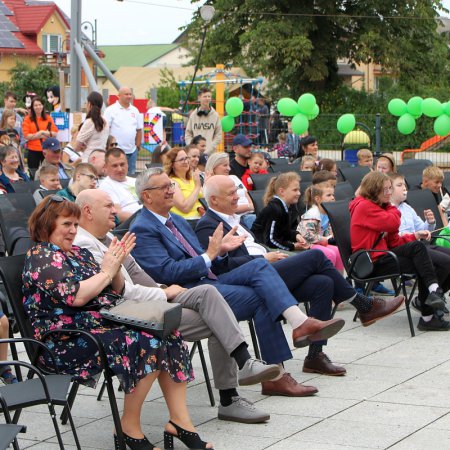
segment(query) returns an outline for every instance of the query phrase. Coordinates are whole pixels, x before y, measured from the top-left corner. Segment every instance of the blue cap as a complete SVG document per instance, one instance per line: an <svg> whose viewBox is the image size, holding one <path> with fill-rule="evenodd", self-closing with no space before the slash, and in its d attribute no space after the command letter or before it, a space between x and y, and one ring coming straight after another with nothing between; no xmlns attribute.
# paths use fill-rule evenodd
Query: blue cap
<svg viewBox="0 0 450 450"><path fill-rule="evenodd" d="M42 149L54 151L60 150L61 148L61 146L59 140L53 137L48 137L42 144Z"/></svg>
<svg viewBox="0 0 450 450"><path fill-rule="evenodd" d="M242 145L243 147L247 147L252 145L254 143L244 135L242 134L238 134L233 138L232 145Z"/></svg>

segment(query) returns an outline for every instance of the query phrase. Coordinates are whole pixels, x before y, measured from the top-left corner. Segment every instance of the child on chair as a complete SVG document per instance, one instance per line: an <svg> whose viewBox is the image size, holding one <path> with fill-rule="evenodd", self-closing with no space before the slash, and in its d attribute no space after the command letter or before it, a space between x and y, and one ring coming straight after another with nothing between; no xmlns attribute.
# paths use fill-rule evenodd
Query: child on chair
<svg viewBox="0 0 450 450"><path fill-rule="evenodd" d="M307 212L302 215L297 230L303 237L310 246L310 248L316 248L322 251L332 263L339 272L343 275L344 268L338 247L334 245L329 245L329 240L333 238L333 235L327 214L323 208L321 203L334 201L334 188L326 184L316 184L308 187L305 193L305 201L308 208Z"/></svg>
<svg viewBox="0 0 450 450"><path fill-rule="evenodd" d="M248 190L254 190L253 182L251 178L251 174L268 174L267 170L263 168L265 160L263 154L258 152L254 152L251 156L248 162L249 167L244 173L241 179L244 185Z"/></svg>

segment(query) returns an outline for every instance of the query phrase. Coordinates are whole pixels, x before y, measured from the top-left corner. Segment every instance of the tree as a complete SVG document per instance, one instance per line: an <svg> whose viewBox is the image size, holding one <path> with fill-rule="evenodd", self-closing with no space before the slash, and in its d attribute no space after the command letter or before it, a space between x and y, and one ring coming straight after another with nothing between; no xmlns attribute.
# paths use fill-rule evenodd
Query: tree
<svg viewBox="0 0 450 450"><path fill-rule="evenodd" d="M341 57L355 63L379 63L388 70L397 74L400 82L412 89L424 84L448 86L450 69L447 64L449 53L444 36L437 33L437 8L442 8L441 2L434 0L399 0L395 2L387 0L347 1L317 0L313 2L293 0L207 0L217 10L208 29L202 60L202 64L231 63L235 66L241 66L251 75L262 74L269 79L272 92L279 96L286 95L294 97L308 90L316 92L332 90L340 84L337 72L337 62ZM191 42L198 42L201 37L203 24L197 13L189 27Z"/></svg>
<svg viewBox="0 0 450 450"><path fill-rule="evenodd" d="M0 89L2 93L7 90L10 90L18 94L18 102L22 107L23 105L22 97L28 92L34 92L45 100L45 89L51 86L58 85L59 83L58 76L55 69L51 67L43 65L34 68L24 63L19 63L10 71L11 77L10 82L2 83Z"/></svg>

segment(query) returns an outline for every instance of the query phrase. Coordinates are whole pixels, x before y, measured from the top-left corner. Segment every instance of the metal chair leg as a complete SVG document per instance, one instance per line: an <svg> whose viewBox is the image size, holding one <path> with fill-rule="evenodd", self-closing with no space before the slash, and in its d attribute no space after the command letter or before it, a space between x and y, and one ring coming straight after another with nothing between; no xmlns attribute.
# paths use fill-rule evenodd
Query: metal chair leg
<svg viewBox="0 0 450 450"><path fill-rule="evenodd" d="M66 426L68 418L69 417L68 413L68 409L73 407L73 405L78 391L79 385L78 383L73 383L68 395L67 402L67 406L65 406L61 414L60 419L62 424Z"/></svg>
<svg viewBox="0 0 450 450"><path fill-rule="evenodd" d="M211 406L214 407L215 405L215 399L214 397L210 379L208 370L202 346L201 341L197 341L198 354L199 354L203 371L204 375Z"/></svg>
<svg viewBox="0 0 450 450"><path fill-rule="evenodd" d="M253 320L250 320L248 321L251 337L254 350L255 356L257 359L261 359L261 357L258 342L255 329L254 326Z"/></svg>

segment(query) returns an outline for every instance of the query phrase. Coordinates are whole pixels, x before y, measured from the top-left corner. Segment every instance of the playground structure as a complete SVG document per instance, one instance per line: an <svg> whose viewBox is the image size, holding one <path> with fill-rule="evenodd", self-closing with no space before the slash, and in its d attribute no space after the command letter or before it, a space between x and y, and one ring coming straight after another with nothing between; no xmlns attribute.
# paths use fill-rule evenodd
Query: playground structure
<svg viewBox="0 0 450 450"><path fill-rule="evenodd" d="M439 149L446 145L446 144L450 143L450 133L446 136L439 136L437 135L425 141L421 144L420 148L416 149L405 149L401 154L401 161L409 159L413 159L421 153L434 151ZM450 167L450 161L447 161L446 168ZM428 157L424 156L425 160Z"/></svg>
<svg viewBox="0 0 450 450"><path fill-rule="evenodd" d="M187 98L188 92L188 87L192 84L198 87L202 86L215 87L215 101L213 101L216 110L221 118L225 115L225 104L230 95L231 90L230 87L235 86L239 89L237 95L241 97L245 104L249 105L242 113L237 124L240 133L246 134L251 140L258 136L259 132L257 116L257 111L251 111L250 98L254 96L259 99L260 93L260 88L263 82L263 78L248 78L226 71L224 64L217 64L215 70L208 73L200 75L192 80L184 80L178 82L181 94L180 103L186 106L184 112L188 114L188 105L198 105L198 101L191 101ZM223 133L222 143L218 146L218 151L224 151L224 143L230 139L230 133ZM248 98L245 95L247 92ZM232 92L235 93L236 89Z"/></svg>

